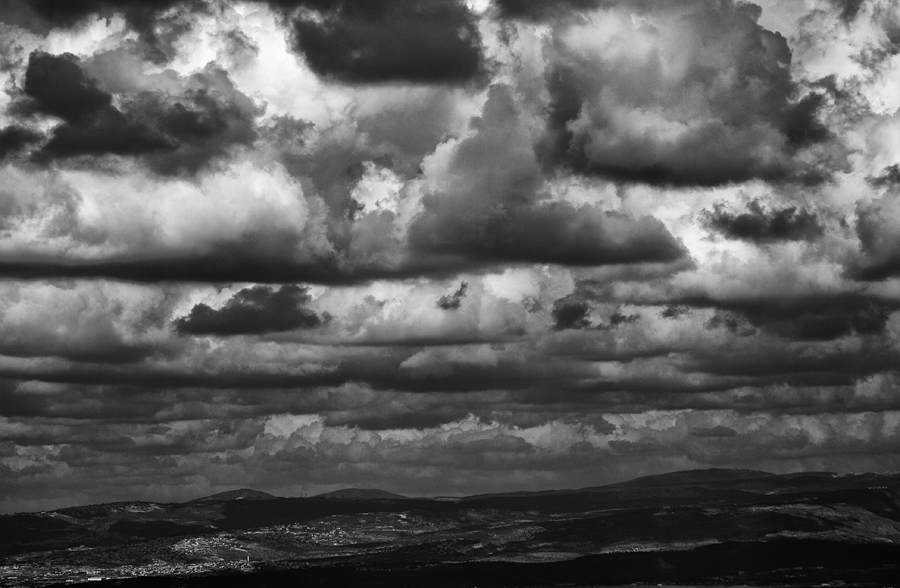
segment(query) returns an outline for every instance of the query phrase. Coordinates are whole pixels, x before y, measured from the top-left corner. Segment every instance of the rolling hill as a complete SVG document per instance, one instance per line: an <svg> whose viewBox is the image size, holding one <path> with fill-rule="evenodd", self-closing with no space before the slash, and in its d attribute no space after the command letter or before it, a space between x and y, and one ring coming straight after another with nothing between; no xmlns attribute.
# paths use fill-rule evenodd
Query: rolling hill
<svg viewBox="0 0 900 588"><path fill-rule="evenodd" d="M621 484L572 490L470 496L456 500L410 498L376 489L346 489L306 498L282 498L243 488L182 503L122 502L0 517L2 548L0 583L7 586L70 585L98 576L129 586L299 585L358 586L367 583L396 586L519 586L631 584L900 585L900 478L895 474L832 474L827 472L780 475L744 470L697 470L645 477Z"/></svg>
<svg viewBox="0 0 900 588"><path fill-rule="evenodd" d="M408 497L378 489L363 489L349 488L320 494L315 496L317 498L336 499L359 500L406 500Z"/></svg>

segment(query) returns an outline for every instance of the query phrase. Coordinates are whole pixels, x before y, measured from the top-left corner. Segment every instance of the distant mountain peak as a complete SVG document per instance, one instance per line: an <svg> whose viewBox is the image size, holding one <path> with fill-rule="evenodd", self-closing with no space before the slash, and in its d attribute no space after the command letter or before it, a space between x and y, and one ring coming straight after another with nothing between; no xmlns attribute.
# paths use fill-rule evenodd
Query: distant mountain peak
<svg viewBox="0 0 900 588"><path fill-rule="evenodd" d="M612 486L656 486L734 481L777 477L777 475L766 471L734 468L707 468L672 472L646 476L617 484Z"/></svg>
<svg viewBox="0 0 900 588"><path fill-rule="evenodd" d="M315 498L341 499L364 500L406 500L408 497L378 489L354 488L348 488L316 495Z"/></svg>
<svg viewBox="0 0 900 588"><path fill-rule="evenodd" d="M271 500L277 498L274 496L265 492L243 488L219 493L195 499L187 502L193 503L208 502L219 502L235 500Z"/></svg>

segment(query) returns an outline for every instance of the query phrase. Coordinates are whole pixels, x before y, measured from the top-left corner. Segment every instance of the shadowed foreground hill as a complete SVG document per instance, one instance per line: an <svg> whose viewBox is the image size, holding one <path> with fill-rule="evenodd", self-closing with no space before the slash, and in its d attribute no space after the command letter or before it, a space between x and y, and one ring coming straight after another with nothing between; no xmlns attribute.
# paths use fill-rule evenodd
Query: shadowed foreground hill
<svg viewBox="0 0 900 588"><path fill-rule="evenodd" d="M435 586L534 586L562 584L588 585L650 583L803 585L827 583L894 585L900 583L900 484L897 474L802 474L780 475L742 470L703 470L646 477L621 484L586 489L473 496L460 499L418 499L376 490L350 489L307 498L277 498L261 492L238 490L178 504L127 502L6 516L1 518L3 547L2 580L5 585L20 586L86 581L88 577L103 577L126 586L206 585Z"/></svg>

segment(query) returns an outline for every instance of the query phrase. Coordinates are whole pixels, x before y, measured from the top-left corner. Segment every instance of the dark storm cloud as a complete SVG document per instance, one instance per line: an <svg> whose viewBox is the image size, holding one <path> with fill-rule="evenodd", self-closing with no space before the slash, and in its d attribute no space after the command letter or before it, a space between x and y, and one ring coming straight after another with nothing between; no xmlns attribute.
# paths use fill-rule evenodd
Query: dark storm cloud
<svg viewBox="0 0 900 588"><path fill-rule="evenodd" d="M156 386L108 386L56 385L37 394L29 389L29 384L0 378L0 402L5 417L90 419L112 423L140 422L145 423L209 419L252 419L274 414L321 414L330 426L354 426L369 430L431 427L462 418L474 411L489 419L521 423L530 418L534 426L558 415L543 407L538 415L503 413L519 405L500 402L507 396L502 393L430 393L379 391L353 384L332 388L310 388L298 394L296 389L271 389L261 396L255 390L223 389L161 388Z"/></svg>
<svg viewBox="0 0 900 588"><path fill-rule="evenodd" d="M413 0L398 2L387 0L339 0L334 2L296 2L315 13L315 17L301 13L295 15L293 22L293 41L312 69L321 76L349 83L405 82L439 84L465 84L480 78L484 72L480 33L474 16L462 2L455 0ZM288 7L295 3L272 3Z"/></svg>
<svg viewBox="0 0 900 588"><path fill-rule="evenodd" d="M727 410L774 412L785 414L807 414L810 406L815 406L818 413L842 413L858 411L900 410L900 399L892 392L896 389L897 379L885 373L875 373L870 375L856 378L849 383L832 386L804 385L789 387L780 382L770 386L756 379L752 387L736 386L729 390L710 392L697 392L687 391L677 394L632 393L611 395L605 395L609 409L624 412L640 411L650 403L658 410L681 410L685 409L708 410L729 409Z"/></svg>
<svg viewBox="0 0 900 588"><path fill-rule="evenodd" d="M716 313L707 324L711 328L725 327L737 334L750 335L754 328L794 341L827 341L854 334L866 336L881 334L891 313L900 309L900 302L893 301L861 294L846 293L829 295L800 295L789 297L767 297L751 299L704 301L696 301L701 307L710 304L716 309Z"/></svg>
<svg viewBox="0 0 900 588"><path fill-rule="evenodd" d="M381 279L401 279L425 276L442 279L455 277L460 271L478 269L477 265L455 261L425 259L397 268L362 267L352 268L342 267L332 259L303 263L291 258L288 251L272 250L271 243L250 236L239 241L217 243L214 252L195 256L175 255L147 259L134 256L97 262L85 261L72 263L55 259L35 259L0 261L0 275L10 278L33 280L52 278L105 278L141 282L246 282L269 283L301 282L331 285L345 285L365 283ZM286 248L296 243L297 235L282 235L281 242Z"/></svg>
<svg viewBox="0 0 900 588"><path fill-rule="evenodd" d="M729 437L737 436L737 432L733 429L720 425L708 428L696 428L691 431L691 435L699 437L710 437L714 438Z"/></svg>
<svg viewBox="0 0 900 588"><path fill-rule="evenodd" d="M712 317L706 321L703 328L710 329L714 329L725 328L733 335L744 337L755 335L757 331L750 325L748 320L741 314L736 312L718 309L714 313Z"/></svg>
<svg viewBox="0 0 900 588"><path fill-rule="evenodd" d="M108 18L116 14L121 15L131 30L135 31L143 45L145 57L157 63L168 61L175 53L174 42L190 28L189 16L192 12L207 11L206 1L168 0L4 0L0 15L0 21L29 29L42 34L53 28L70 28L89 18Z"/></svg>
<svg viewBox="0 0 900 588"><path fill-rule="evenodd" d="M569 296L555 301L551 313L555 323L555 328L559 330L566 329L583 329L590 328L591 324L589 317L591 310L590 305L585 301Z"/></svg>
<svg viewBox="0 0 900 588"><path fill-rule="evenodd" d="M894 164L884 168L881 174L868 178L868 181L872 186L880 188L891 187L896 187L900 186L900 164Z"/></svg>
<svg viewBox="0 0 900 588"><path fill-rule="evenodd" d="M613 378L599 378L593 362L554 357L552 361L537 355L499 358L495 364L448 361L442 356L412 364L410 353L395 349L361 351L349 357L330 360L327 365L298 367L284 364L260 366L241 363L242 355L235 355L235 361L221 361L214 365L177 365L153 362L125 367L108 364L83 365L45 362L3 369L5 378L62 384L120 386L150 386L161 388L233 389L240 390L304 389L362 384L374 390L425 393L470 393L497 390L534 392L533 402L552 404L559 402L558 396L546 396L547 390L596 394L630 392L661 394L680 392L722 391L760 381L764 384L772 383L765 371L742 378L717 378L715 374L736 375L710 370L711 378L679 377L675 374L624 375ZM841 372L846 382L855 375L871 373L864 365L856 371ZM622 362L634 359L622 356Z"/></svg>
<svg viewBox="0 0 900 588"><path fill-rule="evenodd" d="M833 7L838 10L841 20L848 24L852 23L857 17L861 8L864 4L865 0L829 0Z"/></svg>
<svg viewBox="0 0 900 588"><path fill-rule="evenodd" d="M669 304L660 314L663 318L670 319L676 319L690 312L690 307L682 304Z"/></svg>
<svg viewBox="0 0 900 588"><path fill-rule="evenodd" d="M791 206L781 209L768 209L760 203L757 198L747 204L747 212L736 213L726 210L725 204L717 203L711 210L704 210L700 213L702 224L708 229L728 237L758 243L769 243L781 241L809 241L819 238L825 233L815 213L804 210L798 210L796 206Z"/></svg>
<svg viewBox="0 0 900 588"><path fill-rule="evenodd" d="M551 312L555 330L580 329L588 329L592 327L592 323L590 319L593 308L589 302L577 295L569 295L555 301ZM640 315L636 314L626 315L615 309L609 316L607 323L597 325L596 329L605 330L613 329L621 325L635 322L640 319ZM635 351L634 356L642 355L640 351Z"/></svg>
<svg viewBox="0 0 900 588"><path fill-rule="evenodd" d="M632 314L626 315L617 310L610 315L609 320L609 324L613 327L620 325L625 324L633 323L637 321L641 318L639 314Z"/></svg>
<svg viewBox="0 0 900 588"><path fill-rule="evenodd" d="M882 198L857 203L856 233L860 241L860 255L851 264L850 275L856 279L867 281L879 281L900 275L900 197L897 185L893 185ZM890 170L885 174L890 181Z"/></svg>
<svg viewBox="0 0 900 588"><path fill-rule="evenodd" d="M785 107L784 116L781 122L780 127L791 146L798 147L824 142L832 137L831 131L819 120L819 112L825 103L825 98L823 94L812 93L799 100Z"/></svg>
<svg viewBox="0 0 900 588"><path fill-rule="evenodd" d="M11 125L0 129L0 161L15 154L20 152L29 145L39 141L43 137L40 134L25 127L15 125Z"/></svg>
<svg viewBox="0 0 900 588"><path fill-rule="evenodd" d="M211 67L187 78L188 87L182 96L174 99L161 93L143 92L121 104L121 108L114 106L112 94L99 87L97 81L86 75L77 57L70 54L54 55L34 51L30 56L23 86L26 99L19 106L20 110L37 112L61 118L64 123L54 128L48 142L32 155L39 162L83 156L117 155L142 157L152 169L163 174L195 173L215 158L224 155L233 145L248 145L257 138L253 121L256 111L251 100L237 91L224 71Z"/></svg>
<svg viewBox="0 0 900 588"><path fill-rule="evenodd" d="M78 58L71 54L53 55L38 51L30 54L23 87L25 94L32 99L33 103L25 103L22 108L26 110L33 108L38 112L58 117L71 124L75 124L87 120L112 107L112 96L99 88L96 81L88 77L82 69Z"/></svg>
<svg viewBox="0 0 900 588"><path fill-rule="evenodd" d="M416 243L427 251L436 253L447 252L459 253L476 258L582 266L652 262L675 262L685 257L685 251L659 220L651 217L634 218L629 215L612 211L602 211L588 205L576 207L568 203L552 203L529 209L514 210L506 219L499 215L485 219L488 233L480 240L463 226L443 225L433 240L426 241L425 230L428 225L424 222L417 226ZM533 237L543 231L543 238L539 241ZM497 231L489 231L493 225Z"/></svg>
<svg viewBox="0 0 900 588"><path fill-rule="evenodd" d="M576 266L680 261L687 252L658 219L647 216L636 218L624 213L603 210L591 205L576 206L568 202L552 202L541 192L543 178L528 139L521 127L511 89L506 86L493 86L480 118L473 120L471 126L479 132L460 143L455 150L446 189L428 194L423 199L424 208L410 229L409 240L414 249L433 255L458 255L474 260L549 263Z"/></svg>
<svg viewBox="0 0 900 588"><path fill-rule="evenodd" d="M726 348L718 349L691 350L681 368L687 372L697 372L721 376L748 376L755 385L824 386L852 385L861 377L879 373L895 371L900 359L900 352L883 345L866 345L853 351L819 349L815 355L811 353L801 353L802 348L766 347L750 344L744 347L730 345Z"/></svg>
<svg viewBox="0 0 900 588"><path fill-rule="evenodd" d="M824 98L815 93L799 99L788 68L792 56L785 38L758 25L759 8L751 4L699 0L674 3L624 3L649 22L630 21L616 8L595 18L617 18L627 30L603 42L610 50L602 54L585 41L592 34L579 19L561 18L549 43L546 82L550 95L547 134L538 146L544 163L614 180L672 186L713 186L759 178L772 181L801 180L807 183L821 181L828 173L792 159L797 149L827 140L831 136L817 117ZM642 46L641 51L629 51L632 46ZM727 78L716 72L729 71Z"/></svg>
<svg viewBox="0 0 900 588"><path fill-rule="evenodd" d="M174 326L180 334L225 336L247 334L258 334L283 331L314 328L322 325L328 321L329 315L320 315L305 307L311 300L307 287L294 285L285 285L276 290L269 286L255 286L238 291L218 310L202 303L195 305L187 316L180 317L174 321Z"/></svg>
<svg viewBox="0 0 900 588"><path fill-rule="evenodd" d="M140 94L129 107L129 115L146 121L165 137L168 144L166 149L147 154L147 163L159 173L170 175L184 173L193 174L217 158L225 156L232 147L251 145L257 137L254 119L259 112L249 97L238 91L224 70L207 66L206 70L194 74L187 79L188 88L183 95L175 99L158 94Z"/></svg>
<svg viewBox="0 0 900 588"><path fill-rule="evenodd" d="M122 341L120 336L106 324L100 324L88 335L92 338L85 341L69 340L56 340L44 333L31 334L15 338L9 337L0 338L0 354L12 357L58 357L77 362L94 363L129 363L141 361L152 355L157 349L150 345L131 344Z"/></svg>
<svg viewBox="0 0 900 588"><path fill-rule="evenodd" d="M639 412L649 403L659 410L680 410L684 409L758 411L805 414L813 404L822 413L900 410L900 401L894 393L897 383L896 376L883 374L856 381L856 386L789 388L783 386L748 388L711 392L683 390L673 394L656 391L608 392L599 395L587 394L582 391L559 391L555 402L550 403L538 394L531 392L432 393L377 391L355 385L323 389L269 389L261 396L257 390L170 388L154 386L92 386L65 384L47 385L39 393L29 388L35 384L0 379L0 399L4 416L25 419L86 419L97 423L155 423L194 420L258 419L273 414L321 414L329 426L350 426L370 430L433 427L474 414L482 419L522 427L540 426L550 421L565 421L589 424L599 432L610 433L616 429L596 411ZM713 431L698 430L697 436L725 435L729 433L712 427Z"/></svg>
<svg viewBox="0 0 900 588"><path fill-rule="evenodd" d="M218 369L213 372L174 369L164 366L149 366L142 369L118 369L110 364L85 368L73 363L61 369L18 370L8 369L3 376L15 379L33 379L46 382L99 385L133 385L165 387L193 387L207 389L225 388L269 390L279 388L304 388L326 386L337 386L360 381L377 390L390 390L428 392L459 392L482 391L501 388L518 389L535 387L536 377L546 371L545 377L565 381L560 368L530 368L512 363L491 367L466 365L462 366L446 366L447 369L399 370L399 361L389 356L373 356L334 363L331 370L309 373L292 373L288 371L274 371Z"/></svg>
<svg viewBox="0 0 900 588"><path fill-rule="evenodd" d="M64 158L83 154L94 155L104 154L133 155L166 148L167 144L164 138L142 123L130 120L112 104L112 95L98 87L97 82L86 75L80 65L78 58L71 54L53 55L37 51L30 54L23 87L24 93L30 100L21 104L20 108L61 118L65 122L54 129L49 140L35 156L40 159Z"/></svg>
<svg viewBox="0 0 900 588"><path fill-rule="evenodd" d="M443 310L457 310L460 306L468 288L468 283L462 281L459 288L451 294L441 296L437 302L437 306Z"/></svg>

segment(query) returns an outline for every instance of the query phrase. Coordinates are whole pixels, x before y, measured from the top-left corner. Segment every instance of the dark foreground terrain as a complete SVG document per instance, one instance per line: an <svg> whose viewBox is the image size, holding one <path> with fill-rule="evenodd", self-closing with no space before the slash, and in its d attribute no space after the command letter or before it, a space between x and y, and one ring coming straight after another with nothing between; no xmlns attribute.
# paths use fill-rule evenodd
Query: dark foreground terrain
<svg viewBox="0 0 900 588"><path fill-rule="evenodd" d="M588 489L476 496L459 499L413 499L378 491L350 490L309 498L279 498L246 489L178 504L135 502L106 504L0 517L2 549L1 585L36 586L84 583L91 586L585 586L629 584L784 585L900 585L900 478L895 474L840 475L825 473L780 475L741 470L701 470L641 478L627 483Z"/></svg>

